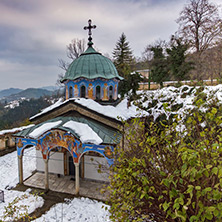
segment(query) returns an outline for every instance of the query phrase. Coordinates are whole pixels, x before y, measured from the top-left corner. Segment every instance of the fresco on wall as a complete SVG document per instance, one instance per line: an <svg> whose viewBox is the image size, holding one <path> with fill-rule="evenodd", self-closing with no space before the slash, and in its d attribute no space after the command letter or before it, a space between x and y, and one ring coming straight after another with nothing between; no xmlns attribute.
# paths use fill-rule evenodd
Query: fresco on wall
<svg viewBox="0 0 222 222"><path fill-rule="evenodd" d="M103 100L108 100L108 87L107 83L105 83L103 89Z"/></svg>
<svg viewBox="0 0 222 222"><path fill-rule="evenodd" d="M114 91L114 97L113 97L115 101L117 98L117 93L118 95L117 88L117 84L115 84Z"/></svg>
<svg viewBox="0 0 222 222"><path fill-rule="evenodd" d="M96 86L100 86L101 88L101 100L105 101L109 100L109 95L110 97L108 90L110 86L112 86L114 90L113 91L113 95L112 97L115 101L117 98L117 94L118 84L119 80L113 79L109 80L98 78L100 79L88 80L81 78L77 79L79 80L72 81L68 81L65 83L66 87L66 89L72 87L73 87L74 91L74 98L76 98L81 97L80 92L81 94L81 89L80 91L81 86L85 86L86 90L86 94L85 96L86 98L95 99L96 91Z"/></svg>
<svg viewBox="0 0 222 222"><path fill-rule="evenodd" d="M20 157L23 153L24 148L28 145L32 145L36 146L36 149L41 151L42 153L43 159L47 159L49 158L49 154L51 150L56 148L59 151L63 151L64 148L70 152L73 158L75 163L78 163L80 158L82 154L86 152L91 151L97 152L103 155L107 160L110 165L113 163L113 157L110 153L114 150L113 146L89 144L83 144L76 138L71 134L61 130L53 130L48 132L38 139L16 138L17 144L17 152Z"/></svg>
<svg viewBox="0 0 222 222"><path fill-rule="evenodd" d="M88 98L90 99L94 99L93 92L93 86L91 82L88 87Z"/></svg>
<svg viewBox="0 0 222 222"><path fill-rule="evenodd" d="M79 92L78 87L75 83L74 90L74 97L78 97L79 96Z"/></svg>

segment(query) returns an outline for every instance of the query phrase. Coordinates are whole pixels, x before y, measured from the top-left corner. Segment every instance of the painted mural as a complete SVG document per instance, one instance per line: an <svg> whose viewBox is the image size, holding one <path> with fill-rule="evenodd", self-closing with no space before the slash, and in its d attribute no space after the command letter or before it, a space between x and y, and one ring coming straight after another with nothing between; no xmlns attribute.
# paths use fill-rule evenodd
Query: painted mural
<svg viewBox="0 0 222 222"><path fill-rule="evenodd" d="M68 81L65 83L66 87L67 92L68 90L69 89L74 89L74 98L81 97L81 86L83 86L84 85L86 90L85 95L86 98L95 99L96 97L96 86L100 86L101 90L101 99L102 101L106 101L110 99L108 98L113 98L115 101L117 98L118 90L118 84L119 80L113 79L109 80L98 78L99 79L88 80L81 78L77 79L79 80L72 81ZM109 89L111 85L114 90L112 90L112 95L111 97L110 92ZM66 91L66 99L71 98L69 95L68 91L67 93Z"/></svg>
<svg viewBox="0 0 222 222"><path fill-rule="evenodd" d="M36 149L41 151L42 153L43 159L47 159L49 158L49 154L51 150L56 148L58 151L62 151L64 149L68 150L71 154L75 163L78 163L81 157L85 152L92 151L97 152L103 155L107 160L110 166L111 165L113 164L113 156L112 154L114 149L113 146L98 145L92 144L84 144L82 143L71 134L65 131L59 130L53 130L48 132L38 139L18 138L16 139L17 145L17 150L18 156L22 156L24 148L28 145L32 145L36 146Z"/></svg>

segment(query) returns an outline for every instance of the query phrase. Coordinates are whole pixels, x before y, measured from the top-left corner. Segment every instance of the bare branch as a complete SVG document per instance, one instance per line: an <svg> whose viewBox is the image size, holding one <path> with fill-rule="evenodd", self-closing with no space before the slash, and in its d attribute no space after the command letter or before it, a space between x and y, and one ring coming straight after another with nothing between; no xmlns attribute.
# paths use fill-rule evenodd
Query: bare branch
<svg viewBox="0 0 222 222"><path fill-rule="evenodd" d="M73 60L79 57L85 50L86 43L84 39L80 40L82 39L73 39L69 45L67 45L67 57Z"/></svg>
<svg viewBox="0 0 222 222"><path fill-rule="evenodd" d="M188 40L191 46L196 52L201 53L208 48L214 45L218 40L222 38L222 20L219 16L218 10L219 6L214 5L216 4L211 3L207 0L190 0L189 4L185 5L184 9L180 12L180 17L176 20L180 27L178 32L180 35Z"/></svg>

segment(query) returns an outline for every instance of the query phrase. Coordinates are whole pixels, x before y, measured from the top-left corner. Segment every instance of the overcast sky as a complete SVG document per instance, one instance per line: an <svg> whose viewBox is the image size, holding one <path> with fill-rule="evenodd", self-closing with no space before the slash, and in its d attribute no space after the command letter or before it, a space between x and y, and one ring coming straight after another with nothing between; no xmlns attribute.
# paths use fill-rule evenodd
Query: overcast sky
<svg viewBox="0 0 222 222"><path fill-rule="evenodd" d="M88 32L82 29L87 25L88 18L92 19L92 23L97 26L92 35L95 48L99 50L103 54L112 56L113 49L122 32L125 33L135 56L140 57L146 45L151 44L160 39L168 41L171 35L178 29L178 25L175 21L178 17L180 12L187 0L0 0L0 90L12 87L25 89L32 87L40 87L44 86L55 85L59 75L62 71L59 67L58 59L63 59L69 61L66 56L66 47L72 39L76 38L83 39L88 39ZM219 4L221 0L210 1Z"/></svg>

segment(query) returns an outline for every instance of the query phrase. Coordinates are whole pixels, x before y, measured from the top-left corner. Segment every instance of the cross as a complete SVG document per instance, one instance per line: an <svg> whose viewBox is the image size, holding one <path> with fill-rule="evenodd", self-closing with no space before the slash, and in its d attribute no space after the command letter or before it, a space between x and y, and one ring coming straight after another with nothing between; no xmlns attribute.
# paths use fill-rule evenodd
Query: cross
<svg viewBox="0 0 222 222"><path fill-rule="evenodd" d="M96 27L96 25L91 25L92 22L90 18L88 21L88 23L89 25L84 27L84 30L87 30L88 28L89 32L88 31L89 38L88 39L90 43L92 40L91 34L92 35L91 29L95 29Z"/></svg>

